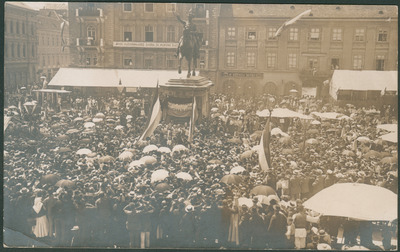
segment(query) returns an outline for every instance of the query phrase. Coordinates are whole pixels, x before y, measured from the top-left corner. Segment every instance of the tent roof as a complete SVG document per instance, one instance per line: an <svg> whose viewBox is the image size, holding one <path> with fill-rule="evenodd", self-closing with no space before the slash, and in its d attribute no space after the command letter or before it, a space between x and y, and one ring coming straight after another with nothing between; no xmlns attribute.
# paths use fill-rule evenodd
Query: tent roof
<svg viewBox="0 0 400 252"><path fill-rule="evenodd" d="M336 86L341 90L349 90L372 91L380 91L384 90L393 91L397 91L397 71L367 71L339 70L335 70L332 77L332 83Z"/></svg>
<svg viewBox="0 0 400 252"><path fill-rule="evenodd" d="M157 83L162 84L167 83L169 79L173 79L186 78L186 73L178 74L176 70L146 70L124 69L111 69L89 68L60 68L56 75L53 78L48 85L51 86L63 86L86 87L118 87L121 80L121 87L131 87L154 88L156 87Z"/></svg>

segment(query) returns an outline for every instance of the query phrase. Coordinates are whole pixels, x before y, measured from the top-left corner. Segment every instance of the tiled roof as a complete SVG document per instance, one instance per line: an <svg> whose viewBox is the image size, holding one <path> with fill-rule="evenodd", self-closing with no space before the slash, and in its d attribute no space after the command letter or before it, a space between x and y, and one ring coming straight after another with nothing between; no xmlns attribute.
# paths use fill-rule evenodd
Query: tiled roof
<svg viewBox="0 0 400 252"><path fill-rule="evenodd" d="M251 17L257 18L268 17L293 17L311 8L312 18L376 18L383 17L381 18L396 17L397 19L398 13L397 6L381 5L311 5L289 4L232 4L232 13L234 17L252 18ZM221 13L221 15L228 15L226 13Z"/></svg>

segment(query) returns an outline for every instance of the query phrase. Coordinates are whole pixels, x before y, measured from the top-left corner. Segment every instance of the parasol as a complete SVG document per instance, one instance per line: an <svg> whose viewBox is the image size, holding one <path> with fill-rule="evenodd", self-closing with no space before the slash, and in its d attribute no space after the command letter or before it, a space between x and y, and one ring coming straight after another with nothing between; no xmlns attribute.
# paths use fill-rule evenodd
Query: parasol
<svg viewBox="0 0 400 252"><path fill-rule="evenodd" d="M357 138L357 142L358 141L362 143L366 143L371 141L368 137L362 136L361 136Z"/></svg>
<svg viewBox="0 0 400 252"><path fill-rule="evenodd" d="M398 136L397 132L391 132L393 133L386 134L381 136L382 140L394 143L397 143L398 141Z"/></svg>
<svg viewBox="0 0 400 252"><path fill-rule="evenodd" d="M140 160L136 160L132 161L129 165L129 167L137 167L143 165L145 165L145 162Z"/></svg>
<svg viewBox="0 0 400 252"><path fill-rule="evenodd" d="M65 133L68 134L72 134L80 132L79 130L75 129L70 129Z"/></svg>
<svg viewBox="0 0 400 252"><path fill-rule="evenodd" d="M393 157L384 157L381 161L381 163L386 164L384 163L390 164L394 164L398 162L397 158Z"/></svg>
<svg viewBox="0 0 400 252"><path fill-rule="evenodd" d="M305 143L309 145L314 145L319 143L319 141L313 138L311 138L307 140L306 141Z"/></svg>
<svg viewBox="0 0 400 252"><path fill-rule="evenodd" d="M179 145L174 146L172 150L172 152L187 151L188 149L183 145L177 144Z"/></svg>
<svg viewBox="0 0 400 252"><path fill-rule="evenodd" d="M235 167L230 170L230 174L236 174L241 173L247 170L243 167L241 166L237 166Z"/></svg>
<svg viewBox="0 0 400 252"><path fill-rule="evenodd" d="M62 179L63 180L59 180L55 185L61 187L62 187L65 188L63 187L74 188L75 186L75 182L70 180Z"/></svg>
<svg viewBox="0 0 400 252"><path fill-rule="evenodd" d="M88 122L84 123L84 125L85 128L90 128L95 127L95 124L92 122Z"/></svg>
<svg viewBox="0 0 400 252"><path fill-rule="evenodd" d="M62 153L71 152L72 150L68 147L60 147L57 151L58 153Z"/></svg>
<svg viewBox="0 0 400 252"><path fill-rule="evenodd" d="M48 175L44 175L41 179L41 183L44 184L54 185L55 184L59 181L60 181L60 176L56 174L46 174Z"/></svg>
<svg viewBox="0 0 400 252"><path fill-rule="evenodd" d="M85 120L81 117L78 117L73 120L75 122L81 121Z"/></svg>
<svg viewBox="0 0 400 252"><path fill-rule="evenodd" d="M219 109L215 107L211 109L211 112L217 112L218 110Z"/></svg>
<svg viewBox="0 0 400 252"><path fill-rule="evenodd" d="M107 155L106 156L100 157L98 160L99 163L104 163L111 162L115 160L114 157Z"/></svg>
<svg viewBox="0 0 400 252"><path fill-rule="evenodd" d="M192 176L188 173L184 172L180 172L176 174L176 177L181 179L189 181L193 180Z"/></svg>
<svg viewBox="0 0 400 252"><path fill-rule="evenodd" d="M391 191L382 187L358 183L338 183L322 190L302 204L307 208L326 216L335 216L346 217L360 220L371 221L392 221L397 219L397 195Z"/></svg>
<svg viewBox="0 0 400 252"><path fill-rule="evenodd" d="M239 206L245 205L250 208L253 206L253 202L252 199L247 198L243 197L239 197L241 198L238 198L238 202Z"/></svg>
<svg viewBox="0 0 400 252"><path fill-rule="evenodd" d="M118 159L122 160L123 161L127 161L132 159L133 157L133 153L129 151L125 151L121 153L118 157Z"/></svg>
<svg viewBox="0 0 400 252"><path fill-rule="evenodd" d="M168 153L166 154L171 153L171 149L167 147L160 147L159 149L158 147L158 152L163 153Z"/></svg>
<svg viewBox="0 0 400 252"><path fill-rule="evenodd" d="M276 195L276 193L274 189L272 187L264 185L260 185L255 187L250 191L250 194L257 195L267 195L265 196L272 195Z"/></svg>
<svg viewBox="0 0 400 252"><path fill-rule="evenodd" d="M97 113L95 116L95 118L105 118L105 115L102 113Z"/></svg>
<svg viewBox="0 0 400 252"><path fill-rule="evenodd" d="M169 172L167 170L163 169L161 169L154 171L151 175L151 180L152 184L154 182L161 181L168 177L169 176Z"/></svg>
<svg viewBox="0 0 400 252"><path fill-rule="evenodd" d="M377 125L378 130L379 129L381 129L391 132L396 132L398 129L398 125L396 124L379 124L381 125Z"/></svg>
<svg viewBox="0 0 400 252"><path fill-rule="evenodd" d="M232 174L228 174L230 175L226 175L222 177L220 181L223 183L228 184L228 185L231 184L239 184L242 180L240 176Z"/></svg>
<svg viewBox="0 0 400 252"><path fill-rule="evenodd" d="M79 150L75 153L78 155L86 155L92 153L92 151L90 149L84 148Z"/></svg>
<svg viewBox="0 0 400 252"><path fill-rule="evenodd" d="M91 120L95 123L101 122L104 120L101 118L96 118L96 117Z"/></svg>
<svg viewBox="0 0 400 252"><path fill-rule="evenodd" d="M364 155L365 158L381 158L380 153L376 151L372 150L369 151L365 154Z"/></svg>
<svg viewBox="0 0 400 252"><path fill-rule="evenodd" d="M313 125L319 125L322 123L320 121L316 120L315 120L310 123Z"/></svg>
<svg viewBox="0 0 400 252"><path fill-rule="evenodd" d="M143 153L148 153L152 151L157 151L158 149L159 148L155 145L149 145L145 147L144 146Z"/></svg>
<svg viewBox="0 0 400 252"><path fill-rule="evenodd" d="M151 164L153 164L157 162L157 159L152 156L145 156L141 158L140 161L144 162L146 165Z"/></svg>
<svg viewBox="0 0 400 252"><path fill-rule="evenodd" d="M159 183L161 184L157 184L155 188L155 190L159 192L163 192L167 190L170 190L171 188L171 186L169 184L165 183Z"/></svg>

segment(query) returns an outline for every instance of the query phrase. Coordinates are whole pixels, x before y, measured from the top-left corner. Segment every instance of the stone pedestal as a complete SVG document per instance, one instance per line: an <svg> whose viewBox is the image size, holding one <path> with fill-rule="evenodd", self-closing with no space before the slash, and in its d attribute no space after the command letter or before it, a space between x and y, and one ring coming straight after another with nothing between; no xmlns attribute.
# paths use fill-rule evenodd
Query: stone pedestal
<svg viewBox="0 0 400 252"><path fill-rule="evenodd" d="M159 92L161 105L163 113L163 120L170 122L171 120L188 121L191 115L191 109L195 97L196 100L197 115L198 120L209 117L210 113L210 107L209 100L210 88L214 85L208 78L198 76L182 79L170 79L167 83L159 85Z"/></svg>

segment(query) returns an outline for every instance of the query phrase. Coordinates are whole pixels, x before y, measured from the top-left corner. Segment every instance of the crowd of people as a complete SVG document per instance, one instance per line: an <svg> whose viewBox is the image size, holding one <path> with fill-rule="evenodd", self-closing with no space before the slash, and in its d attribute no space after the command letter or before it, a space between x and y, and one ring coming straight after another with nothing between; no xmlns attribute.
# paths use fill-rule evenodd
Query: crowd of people
<svg viewBox="0 0 400 252"><path fill-rule="evenodd" d="M365 222L341 217L322 216L303 207L302 203L323 189L337 183L355 182L381 186L397 193L397 145L380 140L377 124L398 122L389 110L378 111L371 108L337 107L330 104L324 105L313 97L274 99L272 106L266 95L247 99L216 94L211 99L212 112L210 118L201 118L195 128L193 142L188 142L188 124L160 123L152 136L142 141L138 141L148 122L148 103L144 106L143 100L137 97L73 97L71 110L54 113L41 113L34 131L24 125L24 110L12 115L19 118L7 128L4 139L4 225L55 246L156 248L161 247L203 248L344 249L358 245L376 249L391 249L391 238L395 236L394 224ZM343 119L323 120L317 117L313 119L322 123L312 124L298 118L282 120L273 118L271 128L280 127L288 136L272 135L270 145L271 168L265 171L258 166L258 153L254 147L258 145L267 119L255 115L258 110L286 107L309 115L313 112L334 111L348 116ZM262 184L274 190L275 197L255 195L253 189ZM373 244L372 234L381 225L383 239L381 247ZM221 178L229 174L233 167L244 167L241 172L232 176L233 181L221 182ZM165 169L169 175L154 180L153 171ZM154 144L158 149L143 153L144 147ZM359 136L365 136L370 140L354 144ZM382 157L393 157L393 162L382 162ZM309 144L304 141L313 137L317 142ZM190 174L185 178L178 177L178 173ZM178 150L173 150L176 145L186 146ZM139 162L145 155L149 162ZM78 154L80 149L87 149L86 153ZM243 203L243 198L248 199L253 203ZM337 236L342 236L345 242L338 241ZM376 155L365 155L374 150Z"/></svg>

